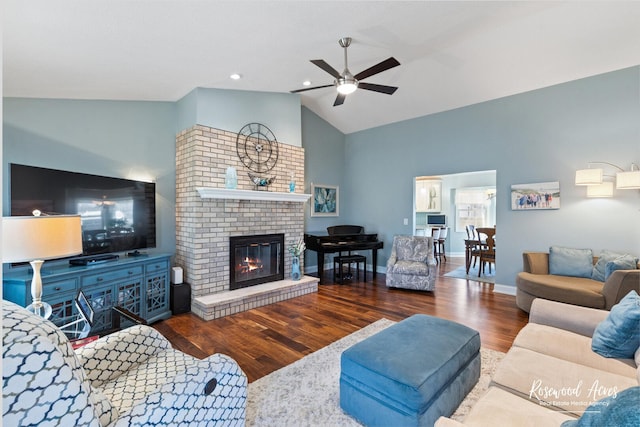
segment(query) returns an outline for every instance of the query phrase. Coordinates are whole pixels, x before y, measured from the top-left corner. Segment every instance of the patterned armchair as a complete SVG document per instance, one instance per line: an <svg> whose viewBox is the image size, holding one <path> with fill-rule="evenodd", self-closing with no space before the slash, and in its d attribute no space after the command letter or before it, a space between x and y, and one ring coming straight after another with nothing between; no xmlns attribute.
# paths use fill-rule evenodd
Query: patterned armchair
<svg viewBox="0 0 640 427"><path fill-rule="evenodd" d="M14 426L39 425L80 426L163 426L188 425L211 426L244 426L246 400L247 378L235 361L227 356L218 353L200 360L173 349L165 338L154 329L147 326L135 326L101 338L74 351L68 339L54 324L31 313L15 304L3 300L3 424Z"/></svg>
<svg viewBox="0 0 640 427"><path fill-rule="evenodd" d="M436 267L436 262L433 252L433 238L430 236L395 236L390 257L387 263L386 280L387 287L404 288L418 290L432 291L435 287Z"/></svg>

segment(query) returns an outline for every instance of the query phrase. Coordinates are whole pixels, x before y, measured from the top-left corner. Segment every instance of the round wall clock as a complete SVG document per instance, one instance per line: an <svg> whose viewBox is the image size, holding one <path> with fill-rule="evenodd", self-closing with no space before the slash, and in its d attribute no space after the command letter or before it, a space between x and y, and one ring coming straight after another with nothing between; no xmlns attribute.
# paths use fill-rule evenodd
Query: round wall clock
<svg viewBox="0 0 640 427"><path fill-rule="evenodd" d="M273 169L277 162L279 153L277 141L272 131L265 125L258 123L249 123L243 127L238 133L236 142L237 154L242 163L250 170L257 173L263 173Z"/></svg>

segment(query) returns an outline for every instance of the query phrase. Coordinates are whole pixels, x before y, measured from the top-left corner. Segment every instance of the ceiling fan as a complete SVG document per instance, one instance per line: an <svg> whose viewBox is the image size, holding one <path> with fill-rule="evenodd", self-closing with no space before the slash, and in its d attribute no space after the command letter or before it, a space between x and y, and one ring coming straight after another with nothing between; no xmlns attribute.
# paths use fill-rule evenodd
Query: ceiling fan
<svg viewBox="0 0 640 427"><path fill-rule="evenodd" d="M348 68L347 55L347 49L350 45L352 40L350 37L345 37L338 40L339 45L344 48L344 60L345 64L344 71L340 73L323 60L319 59L309 61L311 62L326 72L332 75L335 79L333 84L324 85L291 91L291 93L297 93L327 87L335 86L338 92L336 99L333 106L337 106L343 104L347 95L354 92L358 88L391 95L399 88L396 87L362 82L361 80L395 67L401 64L395 58L391 57L353 76Z"/></svg>

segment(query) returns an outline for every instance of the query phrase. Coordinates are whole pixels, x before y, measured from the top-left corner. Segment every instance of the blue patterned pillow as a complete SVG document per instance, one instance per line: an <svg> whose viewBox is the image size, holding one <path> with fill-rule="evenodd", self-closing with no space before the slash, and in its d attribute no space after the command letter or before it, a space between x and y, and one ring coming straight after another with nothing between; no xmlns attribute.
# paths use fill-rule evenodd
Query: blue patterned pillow
<svg viewBox="0 0 640 427"><path fill-rule="evenodd" d="M640 345L640 297L633 289L617 304L613 306L609 314L604 321L600 322L594 332L592 340L592 350L602 356L610 358L633 358L636 351Z"/></svg>
<svg viewBox="0 0 640 427"><path fill-rule="evenodd" d="M598 427L605 426L628 427L636 427L640 425L640 387L636 386L624 390L616 395L605 398L591 404L579 419L566 421L562 423L561 427Z"/></svg>
<svg viewBox="0 0 640 427"><path fill-rule="evenodd" d="M593 254L591 249L578 249L555 246L551 246L549 252L549 273L556 275L580 277L591 278L593 267Z"/></svg>
<svg viewBox="0 0 640 427"><path fill-rule="evenodd" d="M629 270L636 269L637 265L637 259L628 254L623 256L615 259L615 260L607 262L605 266L605 276L605 282L613 272L617 270Z"/></svg>
<svg viewBox="0 0 640 427"><path fill-rule="evenodd" d="M591 279L603 282L605 281L605 267L607 263L616 259L625 255L620 253L611 252L607 250L603 250L601 254L599 255L597 263L593 266Z"/></svg>

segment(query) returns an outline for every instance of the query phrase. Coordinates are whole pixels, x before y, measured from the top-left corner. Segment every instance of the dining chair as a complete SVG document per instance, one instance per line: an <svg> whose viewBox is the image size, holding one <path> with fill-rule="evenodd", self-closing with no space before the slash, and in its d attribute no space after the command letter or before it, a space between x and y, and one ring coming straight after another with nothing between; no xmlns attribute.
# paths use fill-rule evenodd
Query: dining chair
<svg viewBox="0 0 640 427"><path fill-rule="evenodd" d="M441 227L439 236L438 241L438 250L437 255L438 257L442 256L443 257L445 262L447 261L446 259L446 255L445 244L448 234L448 227Z"/></svg>
<svg viewBox="0 0 640 427"><path fill-rule="evenodd" d="M476 229L474 225L468 225L465 227L467 235L467 240L471 242L475 241L478 243L468 243L468 249L469 250L473 268L475 268L477 260L480 254L480 239L477 233Z"/></svg>
<svg viewBox="0 0 640 427"><path fill-rule="evenodd" d="M489 273L491 273L491 263L495 264L495 238L496 228L477 228L476 230L478 234L479 240L481 242L480 247L479 262L480 260L478 277L485 272L485 267L488 262L489 266Z"/></svg>
<svg viewBox="0 0 640 427"><path fill-rule="evenodd" d="M431 229L431 235L433 242L433 253L437 263L439 263L440 260L438 248L439 248L439 241L441 230L440 228L436 227L435 227Z"/></svg>
<svg viewBox="0 0 640 427"><path fill-rule="evenodd" d="M475 226L473 225L466 225L465 228L468 240L475 240L476 235L475 234Z"/></svg>

